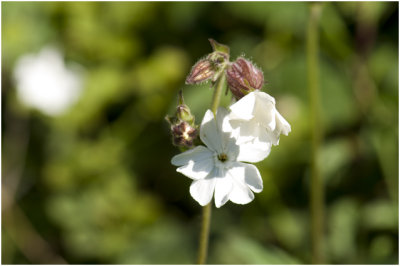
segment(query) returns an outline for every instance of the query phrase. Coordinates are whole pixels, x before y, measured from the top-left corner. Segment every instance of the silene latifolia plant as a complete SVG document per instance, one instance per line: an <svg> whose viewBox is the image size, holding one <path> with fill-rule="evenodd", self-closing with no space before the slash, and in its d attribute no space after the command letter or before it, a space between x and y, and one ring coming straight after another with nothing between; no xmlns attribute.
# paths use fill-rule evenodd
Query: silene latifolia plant
<svg viewBox="0 0 400 266"><path fill-rule="evenodd" d="M209 223L212 197L218 209L228 201L238 204L247 204L254 199L254 194L263 191L263 183L259 170L252 164L264 160L270 153L272 145L278 145L281 134L287 135L292 130L289 124L276 109L274 98L261 90L264 84L264 77L262 71L256 67L253 63L241 56L233 62L229 61L229 47L218 43L214 40L209 40L214 51L198 61L193 67L186 80L186 84L198 84L206 82L210 82L214 90L212 98L211 109L207 109L200 125L195 125L195 119L188 106L184 102L181 90L179 94L179 103L174 116L166 116L171 128L173 144L181 148L183 152L173 157L171 163L178 167L177 171L193 180L190 186L190 195L202 206L208 207L208 211L203 212L203 231L205 241L199 241L204 250L200 246L199 257L206 256L208 228L204 223ZM218 107L222 92L226 84L235 102L227 109L223 107ZM206 258L199 258L199 263L204 263Z"/></svg>

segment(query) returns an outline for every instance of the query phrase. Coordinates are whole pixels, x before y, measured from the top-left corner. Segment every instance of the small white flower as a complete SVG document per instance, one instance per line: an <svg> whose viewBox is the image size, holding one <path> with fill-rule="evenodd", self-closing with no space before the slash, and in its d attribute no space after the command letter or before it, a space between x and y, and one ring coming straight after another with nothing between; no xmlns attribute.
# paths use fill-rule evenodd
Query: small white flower
<svg viewBox="0 0 400 266"><path fill-rule="evenodd" d="M267 143L271 143L278 146L279 142L280 134L288 135L291 130L290 124L284 119L276 109L275 104L275 99L266 93L259 91L253 91L242 98L231 106L230 107L231 112L229 116L229 120L230 126L234 129L233 133L238 140L238 144L249 141L255 144Z"/></svg>
<svg viewBox="0 0 400 266"><path fill-rule="evenodd" d="M263 188L262 178L257 168L251 164L244 163L241 161L252 162L259 162L265 158L263 153L259 154L257 150L253 150L254 145L237 145L236 140L232 137L230 132L224 132L222 129L222 124L227 122L228 111L223 108L219 108L215 118L211 111L207 110L202 122L200 129L200 138L206 146L199 146L175 156L172 158L171 163L176 166L181 166L176 170L194 180L190 187L190 194L200 205L204 206L208 204L214 195L215 199L215 204L218 208L225 204L228 200L238 204L247 204L255 198L253 192L261 192Z"/></svg>
<svg viewBox="0 0 400 266"><path fill-rule="evenodd" d="M81 76L76 71L66 68L62 54L58 51L49 47L45 47L38 55L28 54L21 57L16 64L14 74L19 99L28 106L36 108L49 115L58 115L64 112L77 100L82 88L82 83Z"/></svg>

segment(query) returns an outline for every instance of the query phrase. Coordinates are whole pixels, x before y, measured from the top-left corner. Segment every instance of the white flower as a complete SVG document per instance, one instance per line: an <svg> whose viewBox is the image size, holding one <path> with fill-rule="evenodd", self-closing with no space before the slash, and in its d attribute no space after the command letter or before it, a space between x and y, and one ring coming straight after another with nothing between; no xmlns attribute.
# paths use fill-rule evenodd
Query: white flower
<svg viewBox="0 0 400 266"><path fill-rule="evenodd" d="M62 113L76 101L81 91L81 77L75 72L65 67L63 58L60 52L52 48L45 48L37 55L28 54L19 59L14 70L14 76L16 80L16 86L19 99L25 104L36 108L49 115L57 115Z"/></svg>
<svg viewBox="0 0 400 266"><path fill-rule="evenodd" d="M235 203L240 204L246 204L252 201L254 197L253 191L257 193L262 191L263 187L261 176L257 168L251 164L244 163L241 161L254 162L258 162L265 158L263 154L259 154L257 150L252 150L250 146L244 144L240 146L236 144L236 139L232 138L230 132L224 132L222 129L222 124L227 122L228 111L223 108L219 108L215 118L211 111L207 110L202 122L200 129L200 138L207 147L203 146L199 146L175 156L171 160L172 164L176 166L181 166L176 170L194 180L190 187L190 194L200 205L205 206L210 202L214 194L216 207L220 207L230 200Z"/></svg>
<svg viewBox="0 0 400 266"><path fill-rule="evenodd" d="M257 90L248 94L232 105L230 107L231 112L229 116L229 120L230 126L234 129L233 134L238 140L238 144L245 142L250 142L256 145L271 143L278 146L279 142L280 134L288 135L291 130L290 124L284 119L276 109L275 104L275 99L266 93Z"/></svg>

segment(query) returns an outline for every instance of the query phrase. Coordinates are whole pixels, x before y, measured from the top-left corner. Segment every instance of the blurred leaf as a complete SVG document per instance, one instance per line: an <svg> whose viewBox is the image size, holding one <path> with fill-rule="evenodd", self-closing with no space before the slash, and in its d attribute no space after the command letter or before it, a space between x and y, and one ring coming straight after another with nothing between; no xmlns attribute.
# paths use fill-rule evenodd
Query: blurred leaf
<svg viewBox="0 0 400 266"><path fill-rule="evenodd" d="M377 24L382 15L385 11L387 9L388 5L381 2L366 2L359 5L360 19L366 22L363 23L366 23Z"/></svg>
<svg viewBox="0 0 400 266"><path fill-rule="evenodd" d="M345 198L338 201L330 208L327 221L328 221L329 231L329 246L328 250L332 261L352 263L351 259L353 258L356 252L356 240L358 227L358 223L360 216L359 208L353 199Z"/></svg>
<svg viewBox="0 0 400 266"><path fill-rule="evenodd" d="M321 170L321 174L324 178L326 183L332 182L332 179L336 179L340 177L339 170L346 166L353 156L353 150L352 152L351 142L345 139L338 139L327 142L323 145L318 158L318 163ZM339 181L338 179L334 181Z"/></svg>
<svg viewBox="0 0 400 266"><path fill-rule="evenodd" d="M49 18L49 15L44 8L45 6L52 5L52 3L25 3L9 2L7 3L2 3L3 26L2 29L2 61L6 63L5 66L12 65L16 59L24 53L35 52L39 51L44 45L55 41L55 33L56 29L54 25L48 22Z"/></svg>
<svg viewBox="0 0 400 266"><path fill-rule="evenodd" d="M13 257L14 257L17 250L13 241L10 237L7 231L2 227L1 242L2 264L12 264L13 262Z"/></svg>
<svg viewBox="0 0 400 266"><path fill-rule="evenodd" d="M347 60L349 56L351 56L353 52L352 46L352 38L348 28L344 20L341 18L335 5L328 4L324 6L323 12L321 18L321 35L326 39L326 43L322 41L324 45L323 47L332 51L334 56L338 56L342 60Z"/></svg>
<svg viewBox="0 0 400 266"><path fill-rule="evenodd" d="M276 247L270 245L266 247L255 241L239 234L237 233L225 236L227 237L217 244L216 249L212 254L214 259L212 263L225 264L299 264L300 262L296 259L292 257L284 251Z"/></svg>
<svg viewBox="0 0 400 266"><path fill-rule="evenodd" d="M294 213L288 210L283 210L277 212L270 215L269 219L273 229L273 233L277 235L277 239L286 245L292 248L298 248L303 242L304 238L306 238L306 231L303 229L307 226L307 222L304 216L298 213Z"/></svg>
<svg viewBox="0 0 400 266"><path fill-rule="evenodd" d="M393 251L394 247L390 237L386 236L379 236L374 238L370 246L370 253L373 261L378 263L379 262L386 261L384 262L390 263L388 259Z"/></svg>
<svg viewBox="0 0 400 266"><path fill-rule="evenodd" d="M117 263L124 264L163 264L167 262L174 264L190 264L195 262L195 254L193 254L193 240L186 232L185 226L176 221L165 219L157 222L153 226L140 231L135 236L136 241L127 246L116 261Z"/></svg>
<svg viewBox="0 0 400 266"><path fill-rule="evenodd" d="M378 199L367 204L362 210L362 225L368 228L374 229L387 230L397 230L398 226L398 210L397 206L390 201L382 199Z"/></svg>
<svg viewBox="0 0 400 266"><path fill-rule="evenodd" d="M388 93L398 93L398 65L394 60L390 60L399 56L394 48L390 44L386 43L381 43L377 48L373 50L368 62L370 73L376 81L378 85L382 84L379 89L384 91Z"/></svg>
<svg viewBox="0 0 400 266"><path fill-rule="evenodd" d="M299 34L303 31L307 15L307 3L292 3L290 6L285 3L276 2L270 3L257 2L249 3L241 3L230 3L226 5L235 15L254 22L258 24L265 23L267 29L272 31L277 34L281 33L282 34L290 32L291 34L295 33Z"/></svg>
<svg viewBox="0 0 400 266"><path fill-rule="evenodd" d="M322 122L325 127L324 130L328 131L334 128L347 126L355 120L358 111L354 103L355 101L352 89L351 81L344 71L340 68L334 67L326 61L321 60L320 71L321 104Z"/></svg>

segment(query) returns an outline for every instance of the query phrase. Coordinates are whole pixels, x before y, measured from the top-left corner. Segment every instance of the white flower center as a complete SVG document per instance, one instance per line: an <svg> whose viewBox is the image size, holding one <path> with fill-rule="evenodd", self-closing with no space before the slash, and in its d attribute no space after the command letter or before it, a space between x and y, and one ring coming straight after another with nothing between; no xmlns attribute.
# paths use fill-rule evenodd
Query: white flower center
<svg viewBox="0 0 400 266"><path fill-rule="evenodd" d="M222 154L218 154L217 157L219 161L223 162L227 161L228 157L225 153L220 153Z"/></svg>
<svg viewBox="0 0 400 266"><path fill-rule="evenodd" d="M228 154L221 152L223 153L215 153L214 156L214 163L216 167L225 169L230 167L232 161L232 157L227 155Z"/></svg>

